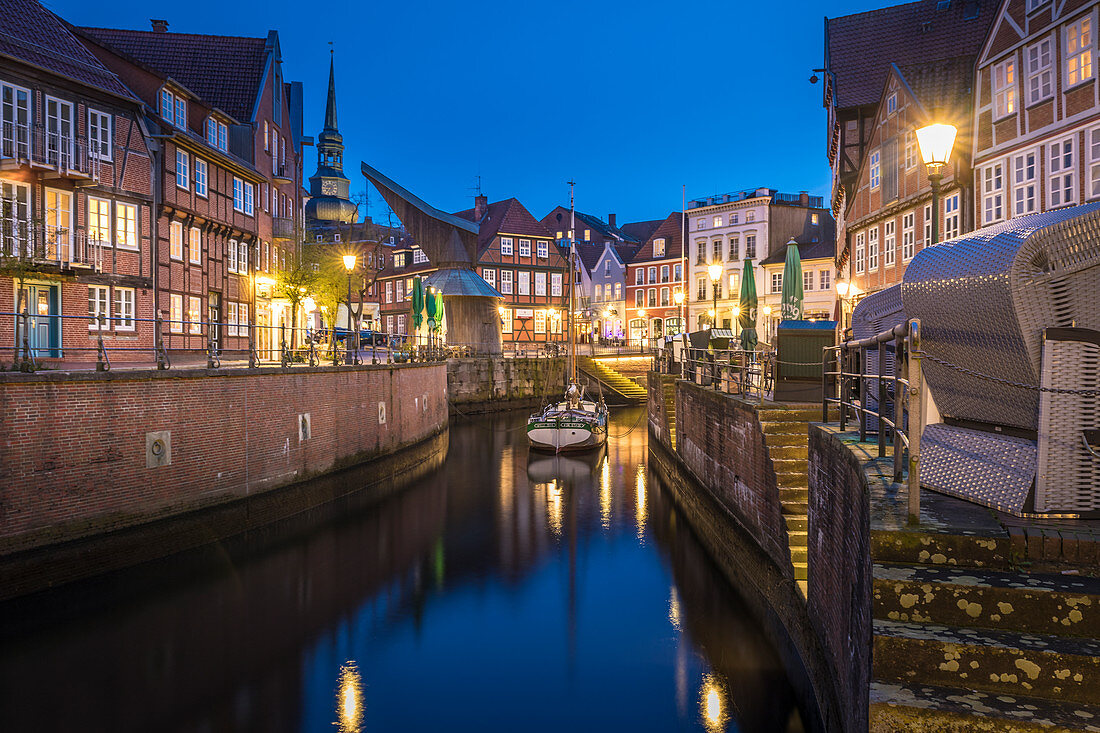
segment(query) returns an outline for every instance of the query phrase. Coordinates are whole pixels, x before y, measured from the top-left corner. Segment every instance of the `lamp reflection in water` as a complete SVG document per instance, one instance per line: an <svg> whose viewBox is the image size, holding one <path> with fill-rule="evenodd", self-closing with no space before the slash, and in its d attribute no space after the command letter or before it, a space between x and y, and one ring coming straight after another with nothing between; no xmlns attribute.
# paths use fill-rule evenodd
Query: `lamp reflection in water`
<svg viewBox="0 0 1100 733"><path fill-rule="evenodd" d="M605 456L602 466L600 476L600 492L599 496L601 517L601 524L605 530L610 528L611 512L611 499L610 476L609 458Z"/></svg>
<svg viewBox="0 0 1100 733"><path fill-rule="evenodd" d="M554 535L560 537L562 533L563 525L563 510L562 491L555 479L548 484L547 491L547 505L548 523Z"/></svg>
<svg viewBox="0 0 1100 733"><path fill-rule="evenodd" d="M726 696L724 683L718 675L708 673L703 676L703 684L700 691L700 713L705 726L709 733L717 733L721 731L725 731L729 716L724 705L724 700Z"/></svg>
<svg viewBox="0 0 1100 733"><path fill-rule="evenodd" d="M639 464L637 468L636 477L636 514L637 536L638 540L643 540L645 535L647 502L646 491L646 485L645 464Z"/></svg>
<svg viewBox="0 0 1100 733"><path fill-rule="evenodd" d="M668 615L670 623L677 631L681 631L681 608L677 588L673 585L670 589L669 608Z"/></svg>
<svg viewBox="0 0 1100 733"><path fill-rule="evenodd" d="M336 723L339 733L357 733L362 730L363 718L362 685L359 672L354 661L349 661L341 667L337 695L337 709L338 719Z"/></svg>

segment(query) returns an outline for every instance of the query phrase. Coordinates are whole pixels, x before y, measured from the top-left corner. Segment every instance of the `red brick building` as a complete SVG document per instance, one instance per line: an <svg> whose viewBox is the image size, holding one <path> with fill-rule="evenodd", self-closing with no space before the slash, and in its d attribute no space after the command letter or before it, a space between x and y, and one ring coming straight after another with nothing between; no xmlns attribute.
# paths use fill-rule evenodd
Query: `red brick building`
<svg viewBox="0 0 1100 733"><path fill-rule="evenodd" d="M159 216L150 224L156 245L153 284L158 294L158 310L166 320L163 331L167 348L200 351L211 345L230 354L243 355L249 348L249 325L256 325L255 346L268 357L280 338L280 326L291 325L289 307L272 296L273 274L286 266L287 252L296 246L301 207L301 87L283 81L278 35L274 30L263 38L168 33L166 21L154 21L152 31L88 28L78 30L90 50L122 79L144 104L145 126L156 143L153 176Z"/></svg>
<svg viewBox="0 0 1100 733"><path fill-rule="evenodd" d="M628 335L630 340L635 341L640 338L658 339L667 334L679 333L683 324L680 307L676 304L675 295L683 290L684 275L683 248L683 218L681 212L672 212L663 220L625 224L622 229L643 243L627 264L625 307L629 326Z"/></svg>
<svg viewBox="0 0 1100 733"><path fill-rule="evenodd" d="M133 349L113 354L115 359L132 360L138 350L151 359L154 328L147 320L153 316L151 160L143 127L141 104L121 81L81 44L62 21L33 0L13 0L3 3L4 33L0 35L0 84L2 127L0 146L0 306L0 342L5 352L25 335L11 313L27 311L25 341L36 360L95 360L99 336L108 349Z"/></svg>

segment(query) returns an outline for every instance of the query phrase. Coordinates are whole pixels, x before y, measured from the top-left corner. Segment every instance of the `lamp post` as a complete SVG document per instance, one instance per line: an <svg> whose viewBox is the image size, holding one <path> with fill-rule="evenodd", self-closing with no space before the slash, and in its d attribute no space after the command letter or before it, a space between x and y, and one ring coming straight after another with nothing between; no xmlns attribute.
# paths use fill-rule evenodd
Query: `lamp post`
<svg viewBox="0 0 1100 733"><path fill-rule="evenodd" d="M770 342L771 334L771 321L770 316L772 312L772 309L770 305L765 305L762 310L764 316L766 320L766 326L765 331L766 337Z"/></svg>
<svg viewBox="0 0 1100 733"><path fill-rule="evenodd" d="M684 313L684 309L685 295L682 289L675 293L674 300L678 308L679 314L679 329L678 333L683 333L685 326L684 322L685 318Z"/></svg>
<svg viewBox="0 0 1100 733"><path fill-rule="evenodd" d="M645 323L646 313L646 309L638 309L637 312L639 319L642 319L642 330L639 339L640 354L644 352L644 346L647 330L647 324Z"/></svg>
<svg viewBox="0 0 1100 733"><path fill-rule="evenodd" d="M708 266L708 273L712 283L713 305L712 323L711 324L712 328L717 327L717 288L722 276L723 268L720 263L715 262Z"/></svg>
<svg viewBox="0 0 1100 733"><path fill-rule="evenodd" d="M932 228L930 245L937 244L939 235L939 190L943 175L943 170L949 160L957 132L957 128L949 124L935 123L917 129L916 133L922 158L928 170L928 176L932 191Z"/></svg>
<svg viewBox="0 0 1100 733"><path fill-rule="evenodd" d="M348 313L348 328L346 348L347 350L347 364L357 363L357 353L353 357L352 342L352 317L351 294L352 273L356 265L357 257L355 254L347 254L342 256L343 263L347 271L348 277L348 291L347 295Z"/></svg>

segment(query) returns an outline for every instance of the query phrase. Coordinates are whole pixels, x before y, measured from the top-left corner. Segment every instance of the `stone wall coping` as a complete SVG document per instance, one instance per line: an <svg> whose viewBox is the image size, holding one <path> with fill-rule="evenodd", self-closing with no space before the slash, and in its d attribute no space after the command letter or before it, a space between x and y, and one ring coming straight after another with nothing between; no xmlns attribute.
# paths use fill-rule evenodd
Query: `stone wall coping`
<svg viewBox="0 0 1100 733"><path fill-rule="evenodd" d="M188 368L161 370L151 369L130 369L102 372L91 370L68 371L0 372L0 384L113 382L124 381L141 381L159 379L192 379L218 377L286 376L291 375L364 372L387 370L425 368L446 366L444 362L411 362L413 363L345 366L299 366L287 368L277 367L207 369L203 368Z"/></svg>

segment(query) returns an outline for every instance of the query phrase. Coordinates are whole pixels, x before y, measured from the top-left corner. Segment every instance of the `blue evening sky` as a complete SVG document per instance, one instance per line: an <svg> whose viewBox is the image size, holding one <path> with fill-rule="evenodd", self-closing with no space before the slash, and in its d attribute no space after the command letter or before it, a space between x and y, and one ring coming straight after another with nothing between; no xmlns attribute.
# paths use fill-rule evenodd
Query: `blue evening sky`
<svg viewBox="0 0 1100 733"><path fill-rule="evenodd" d="M690 198L759 186L828 195L822 84L809 85L810 70L823 64L823 19L890 5L889 0L842 0L747 3L705 0L683 3L607 0L416 2L200 0L152 5L145 0L113 0L109 3L47 0L45 5L73 24L149 29L149 17L166 17L173 32L263 36L271 27L279 30L286 79L303 81L306 90L305 133L316 137L323 117L330 40L335 45L340 128L346 142L345 169L355 192L365 188L358 161L365 160L434 205L449 211L471 207L478 174L490 201L516 196L539 218L557 204L568 205L568 179L576 180L577 208L599 215L616 212L620 222L660 218L680 208L682 183ZM306 149L306 176L315 169L315 151ZM375 194L370 202L376 216L382 203Z"/></svg>

